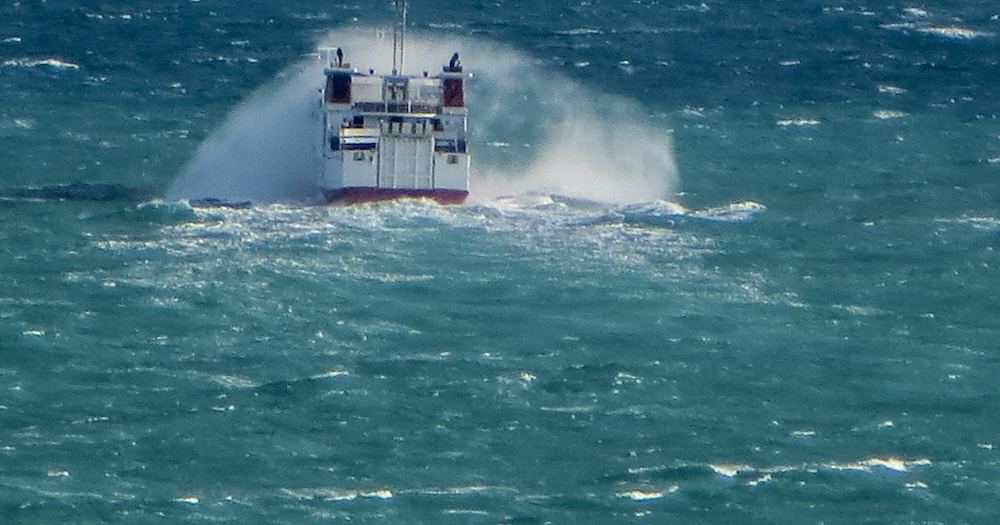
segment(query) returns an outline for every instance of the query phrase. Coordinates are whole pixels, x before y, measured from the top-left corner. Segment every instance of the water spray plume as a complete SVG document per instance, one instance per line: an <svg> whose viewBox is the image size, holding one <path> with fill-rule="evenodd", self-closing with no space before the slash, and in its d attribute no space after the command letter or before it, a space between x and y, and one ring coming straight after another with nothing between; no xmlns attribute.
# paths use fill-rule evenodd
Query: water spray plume
<svg viewBox="0 0 1000 525"><path fill-rule="evenodd" d="M167 198L172 200L213 198L229 202L245 201L262 202L308 202L319 200L316 179L320 164L315 150L320 131L315 114L316 101L315 72L312 68L299 68L260 89L236 108L221 127L200 145L194 157L168 191Z"/></svg>
<svg viewBox="0 0 1000 525"><path fill-rule="evenodd" d="M637 103L597 93L539 65L529 57L490 41L408 34L407 38L407 72L436 74L454 51L460 51L472 75L468 83L469 128L473 160L470 200L484 202L502 195L538 192L566 195L606 202L640 202L669 198L677 192L679 183L669 133L651 124ZM322 65L315 61L299 65L243 102L220 128L205 141L166 196L171 199L214 198L224 200L314 202L318 200L319 91L323 81ZM322 46L343 48L351 64L360 70L391 71L394 56L391 32L372 29L336 30L323 39Z"/></svg>

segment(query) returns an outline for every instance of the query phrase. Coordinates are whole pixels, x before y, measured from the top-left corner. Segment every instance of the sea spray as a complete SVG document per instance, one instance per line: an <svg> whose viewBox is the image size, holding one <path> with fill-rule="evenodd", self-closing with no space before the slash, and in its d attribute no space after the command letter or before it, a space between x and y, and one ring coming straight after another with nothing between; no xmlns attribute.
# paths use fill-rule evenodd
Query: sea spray
<svg viewBox="0 0 1000 525"><path fill-rule="evenodd" d="M318 103L316 84L321 81L321 73L316 66L299 65L259 90L236 108L223 125L201 144L193 158L168 191L167 198L171 200L212 198L230 202L240 201L269 202L310 202L319 198L316 177L320 166L315 147L320 131L316 114Z"/></svg>
<svg viewBox="0 0 1000 525"><path fill-rule="evenodd" d="M501 195L528 193L555 193L606 202L641 202L670 198L679 191L679 180L669 132L652 124L641 107L628 99L593 91L511 50L499 54L493 51L467 61L481 60L484 66L469 82L470 131L475 148L471 199L485 202Z"/></svg>
<svg viewBox="0 0 1000 525"><path fill-rule="evenodd" d="M471 200L483 202L504 195L534 192L555 193L608 202L637 202L668 198L678 190L678 178L668 131L653 126L635 103L615 96L596 93L543 66L530 57L493 42L467 38L408 34L406 74L436 74L454 51L459 51L471 77L468 83L469 128L473 160ZM166 195L169 199L213 198L225 201L284 202L314 202L318 200L319 92L323 82L322 65L314 59L295 66L240 105L219 129L204 142ZM392 36L374 29L341 29L327 35L320 47L342 47L349 62L360 71L388 72L391 68Z"/></svg>

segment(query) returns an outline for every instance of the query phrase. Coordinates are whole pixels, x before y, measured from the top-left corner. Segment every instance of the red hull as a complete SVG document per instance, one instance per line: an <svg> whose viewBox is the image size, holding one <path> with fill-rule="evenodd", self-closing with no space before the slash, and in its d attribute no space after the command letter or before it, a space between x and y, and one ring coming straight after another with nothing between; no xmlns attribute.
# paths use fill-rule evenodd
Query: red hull
<svg viewBox="0 0 1000 525"><path fill-rule="evenodd" d="M350 187L337 190L324 190L323 194L327 202L334 202L351 204L358 203L410 198L429 198L442 205L463 203L468 195L468 191L444 189L398 189L367 187Z"/></svg>

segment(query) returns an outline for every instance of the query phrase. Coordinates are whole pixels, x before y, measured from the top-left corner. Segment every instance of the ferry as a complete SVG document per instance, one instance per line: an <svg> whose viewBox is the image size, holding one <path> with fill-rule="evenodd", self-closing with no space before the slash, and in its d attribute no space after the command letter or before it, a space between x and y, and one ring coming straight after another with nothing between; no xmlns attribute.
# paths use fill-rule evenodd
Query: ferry
<svg viewBox="0 0 1000 525"><path fill-rule="evenodd" d="M397 0L397 19L393 39L393 68L390 74L380 74L372 69L362 72L352 68L341 48L321 49L319 55L324 64L325 84L321 91L322 127L320 188L327 202L355 203L403 198L429 198L441 204L460 204L468 197L471 161L467 143L467 112L465 106L465 77L458 53L454 53L440 73L412 75L403 73L404 44L406 21L406 0Z"/></svg>

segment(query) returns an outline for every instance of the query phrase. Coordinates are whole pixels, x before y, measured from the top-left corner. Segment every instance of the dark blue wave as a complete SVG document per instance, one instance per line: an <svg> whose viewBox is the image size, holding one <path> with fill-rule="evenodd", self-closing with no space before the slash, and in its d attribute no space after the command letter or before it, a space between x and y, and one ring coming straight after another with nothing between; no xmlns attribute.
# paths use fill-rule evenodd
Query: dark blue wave
<svg viewBox="0 0 1000 525"><path fill-rule="evenodd" d="M34 187L36 186L22 187L0 188L0 199L25 200L48 200L118 202L146 202L158 196L155 192L147 188L136 187L112 183L95 183L75 182L73 183Z"/></svg>

